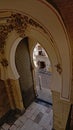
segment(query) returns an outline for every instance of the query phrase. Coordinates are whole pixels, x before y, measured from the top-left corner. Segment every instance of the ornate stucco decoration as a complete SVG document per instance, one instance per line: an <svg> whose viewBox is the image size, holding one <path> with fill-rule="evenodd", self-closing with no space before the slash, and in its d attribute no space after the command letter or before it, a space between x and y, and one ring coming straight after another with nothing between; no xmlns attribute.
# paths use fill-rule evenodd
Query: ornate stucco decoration
<svg viewBox="0 0 73 130"><path fill-rule="evenodd" d="M13 13L7 20L7 24L3 24L3 26L1 23L0 28L0 53L2 50L2 53L4 48L5 42L6 38L7 40L8 33L12 31L12 30L16 30L19 35L23 37L25 34L25 30L26 30L28 25L34 26L34 27L42 29L45 33L46 31L45 30L41 25L31 18L28 17L28 16L17 13Z"/></svg>
<svg viewBox="0 0 73 130"><path fill-rule="evenodd" d="M55 65L56 68L58 73L61 74L62 73L62 69L60 63L56 64L58 65Z"/></svg>
<svg viewBox="0 0 73 130"><path fill-rule="evenodd" d="M0 25L0 51L1 55L0 56L1 56L0 59L0 63L1 63L3 67L7 67L8 66L8 62L4 55L4 50L5 44L6 42L5 41L7 38L9 30L8 32L8 26L6 25Z"/></svg>
<svg viewBox="0 0 73 130"><path fill-rule="evenodd" d="M28 26L30 25L35 27L38 28L42 29L45 33L46 31L45 30L41 25L31 18L28 17L28 16L17 13L15 13L11 15L7 21L8 27L9 25L11 29L12 27L12 31L13 29L17 31L17 34L18 32L20 36L24 37L25 36L25 32Z"/></svg>
<svg viewBox="0 0 73 130"><path fill-rule="evenodd" d="M40 28L41 29L46 33L45 29L38 23L31 18L29 20L29 24L37 28Z"/></svg>
<svg viewBox="0 0 73 130"><path fill-rule="evenodd" d="M28 16L17 13L12 13L10 17L7 18L7 20L6 24L1 24L0 27L0 53L3 54L4 54L4 49L6 42L7 36L8 38L8 33L9 33L14 30L16 30L16 31L19 35L20 37L24 37L25 36L25 32L28 26L30 25L36 28L40 29L46 33L45 29L38 23L36 21L29 17ZM2 57L2 60L0 62L1 62L3 66L7 66L8 64L6 59L4 56L4 60Z"/></svg>
<svg viewBox="0 0 73 130"><path fill-rule="evenodd" d="M27 27L28 21L28 17L17 13L18 14L12 14L11 16L7 21L8 27L9 25L12 29L13 31L13 29L16 30L19 35L23 37L25 35L25 31Z"/></svg>
<svg viewBox="0 0 73 130"><path fill-rule="evenodd" d="M0 25L0 52L3 53L4 53L5 40L7 38L8 32L8 26L6 25Z"/></svg>
<svg viewBox="0 0 73 130"><path fill-rule="evenodd" d="M7 67L8 66L8 62L6 58L3 58L1 62L1 63L3 67Z"/></svg>
<svg viewBox="0 0 73 130"><path fill-rule="evenodd" d="M3 52L4 47L5 43L6 38L7 40L8 33L14 30L16 30L19 35L19 36L24 37L25 36L25 32L28 26L30 25L35 27L36 28L42 29L45 33L46 33L45 29L38 23L34 20L33 19L28 17L28 16L17 13L13 13L7 20L7 24L1 25L0 26L0 52Z"/></svg>

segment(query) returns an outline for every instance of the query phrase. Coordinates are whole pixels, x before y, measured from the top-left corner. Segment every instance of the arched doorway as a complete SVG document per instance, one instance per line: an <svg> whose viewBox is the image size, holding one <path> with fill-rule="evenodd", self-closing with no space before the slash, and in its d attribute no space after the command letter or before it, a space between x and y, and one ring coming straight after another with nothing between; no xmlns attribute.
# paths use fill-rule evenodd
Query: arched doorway
<svg viewBox="0 0 73 130"><path fill-rule="evenodd" d="M52 64L53 65L54 75L53 76L54 78L53 78L54 80L53 80L53 87L54 92L58 92L59 96L61 96L61 97L63 100L68 100L69 101L70 100L70 88L71 88L71 79L73 78L71 76L72 76L72 68L71 68L72 60L71 60L72 58L71 58L71 52L70 52L71 50L70 50L70 42L68 37L67 32L65 27L62 18L60 17L60 15L57 10L52 7L51 5L46 2L47 2L42 0L42 1L37 1L37 0L35 0L32 2L28 0L27 0L27 2L26 1L23 1L21 2L21 1L19 2L20 3L14 6L14 1L12 1L12 4L11 1L10 2L8 1L8 2L6 2L6 5L5 2L1 2L0 7L2 10L3 11L4 8L6 10L6 9L9 9L7 11L16 11L16 12L19 11L20 13L23 12L23 14L26 14L33 18L35 21L38 21L38 23L40 23L42 25L42 27L44 27L45 30L46 30L47 33L48 33L48 37L49 37L50 41L52 41L50 42L50 45L48 44L49 42L47 42L47 44L45 45L45 47L47 51L49 50L49 46L52 46L52 47L50 47L51 48L53 47L56 54L56 56L54 54L52 50L50 54L51 54L52 63L54 63ZM54 103L55 103L54 112L57 112L57 107L56 107L57 104L58 103L58 106L60 106L58 108L62 108L59 110L61 114L63 112L63 109L62 109L64 105L62 105L62 107L61 107L61 104L65 104L64 102L62 102L62 100L60 99L61 101L58 103L58 100L57 103L55 101L56 101L56 99L59 97L57 95L55 95L57 97L54 99ZM7 46L5 48L6 55L8 60L9 59L10 50L11 48L8 47L12 47L10 46L12 42L12 39L9 41L9 44L8 44L8 42L7 42ZM62 116L59 115L59 113L56 113L56 117L55 118L60 116L59 121L58 121L58 125L60 125L61 124L62 127L65 123L64 124L62 123L63 122L62 119L63 119L63 116L67 115L67 114L65 114L64 115L62 114ZM29 28L29 33L33 33L28 35L32 35L33 34L33 37L35 37L36 39L39 39L39 38L36 38L37 37L37 35L36 35L38 31L36 31L36 33L34 34L34 31L33 30L36 30L31 28L31 27ZM12 69L9 63L9 66L7 70L9 75L8 74L9 78L12 78L11 68ZM62 69L62 72L60 76L59 73L56 71L55 65L56 65L57 69L58 70L58 68L61 68ZM32 27L34 25L37 26L36 22L33 22ZM41 32L41 29L39 29L39 27L37 28L37 30L40 30L39 32ZM13 75L13 79L15 79L15 75ZM59 54L61 58L61 62L59 57ZM65 111L68 109L64 108ZM38 37L40 37L40 35L38 34ZM44 12L42 13L42 11L41 10L43 10ZM13 39L13 43L15 39ZM57 56L57 60L56 60L56 56ZM38 10L37 10L37 7L38 7ZM59 124L59 122L62 122ZM36 14L38 13L39 15ZM55 119L56 122L57 120ZM29 4L29 2L31 3ZM19 5L21 5L20 7ZM32 6L34 7L32 8ZM36 13L36 11L38 12ZM50 36L49 34L51 34ZM9 37L11 36L9 35ZM43 39L42 37L41 39ZM27 33L27 30L26 33ZM7 41L8 39L6 40ZM64 49L65 48L65 50Z"/></svg>
<svg viewBox="0 0 73 130"><path fill-rule="evenodd" d="M50 85L51 87L52 77L52 66L49 58L44 48L38 43L37 43L33 50L33 56L34 70L35 82L34 80L35 84L36 92L37 99L52 105L52 93L50 87L51 89Z"/></svg>
<svg viewBox="0 0 73 130"><path fill-rule="evenodd" d="M19 43L16 49L15 57L15 61L16 67L20 77L19 76L19 81L22 95L23 103L25 108L27 108L35 98L34 86L32 72L31 67L31 63L29 51L29 47L28 38L27 37L23 39L19 42Z"/></svg>
<svg viewBox="0 0 73 130"><path fill-rule="evenodd" d="M53 111L52 107L48 104L44 102L42 105L41 101L39 104L35 99L35 95L36 97L34 90L34 85L32 71L32 67L30 55L29 46L30 42L29 44L29 37L26 37L20 41L16 49L15 56L15 60L16 68L20 77L19 76L19 80L21 91L24 107L27 108L25 114L24 112L24 117L26 114L26 117L29 117L29 120L32 119L33 125L36 123L40 124L39 123L41 124L37 126L44 128L42 129L46 129L46 127L49 127L50 130L53 128ZM48 121L48 125L47 123L45 127L45 122L43 126L43 119L45 119L45 117ZM28 125L26 128L27 130ZM48 64L47 67L48 69Z"/></svg>

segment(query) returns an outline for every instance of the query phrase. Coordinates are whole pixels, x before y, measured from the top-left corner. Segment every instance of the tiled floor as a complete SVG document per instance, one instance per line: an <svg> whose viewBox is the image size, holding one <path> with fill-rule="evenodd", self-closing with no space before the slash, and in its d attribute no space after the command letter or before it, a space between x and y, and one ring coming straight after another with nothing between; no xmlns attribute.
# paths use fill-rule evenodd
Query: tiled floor
<svg viewBox="0 0 73 130"><path fill-rule="evenodd" d="M52 130L53 124L53 111L50 105L50 107L47 107L43 105L39 104L35 102L33 102L27 109L25 113L16 120L12 126L9 125L5 123L3 124L0 130Z"/></svg>

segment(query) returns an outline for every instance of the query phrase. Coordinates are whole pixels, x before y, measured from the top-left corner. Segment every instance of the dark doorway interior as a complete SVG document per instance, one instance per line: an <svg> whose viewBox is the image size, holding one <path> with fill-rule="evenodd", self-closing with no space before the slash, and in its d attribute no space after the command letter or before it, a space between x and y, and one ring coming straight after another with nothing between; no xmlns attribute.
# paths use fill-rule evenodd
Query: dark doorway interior
<svg viewBox="0 0 73 130"><path fill-rule="evenodd" d="M31 61L30 57L29 48L28 38L27 37L23 39L18 45L16 51L15 57L15 61L18 72L20 76L19 81L22 95L24 107L27 108L35 98L34 86L33 79L32 71L31 67L32 69L31 65Z"/></svg>

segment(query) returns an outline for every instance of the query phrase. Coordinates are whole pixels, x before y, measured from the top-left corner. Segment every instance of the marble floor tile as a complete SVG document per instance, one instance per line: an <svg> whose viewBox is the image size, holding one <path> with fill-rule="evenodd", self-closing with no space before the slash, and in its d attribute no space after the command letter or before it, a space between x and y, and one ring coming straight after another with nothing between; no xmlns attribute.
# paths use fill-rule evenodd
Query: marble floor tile
<svg viewBox="0 0 73 130"><path fill-rule="evenodd" d="M17 119L11 127L7 124L6 123L2 126L0 130L52 130L53 124L53 112L52 108L45 106L42 105L35 102L33 102L26 110L24 114Z"/></svg>
<svg viewBox="0 0 73 130"><path fill-rule="evenodd" d="M42 127L40 126L38 125L40 124L34 123L33 122L31 129L29 130L42 130Z"/></svg>
<svg viewBox="0 0 73 130"><path fill-rule="evenodd" d="M20 120L16 120L14 124L17 128L19 127L20 129L23 125L23 124Z"/></svg>
<svg viewBox="0 0 73 130"><path fill-rule="evenodd" d="M43 128L42 130L49 130L47 128Z"/></svg>
<svg viewBox="0 0 73 130"><path fill-rule="evenodd" d="M21 129L22 130L30 130L32 126L33 122L31 119L28 119Z"/></svg>
<svg viewBox="0 0 73 130"><path fill-rule="evenodd" d="M11 126L6 123L5 122L2 126L2 127L4 130L8 130L10 127Z"/></svg>
<svg viewBox="0 0 73 130"><path fill-rule="evenodd" d="M17 127L14 125L13 125L8 129L11 130L17 130Z"/></svg>
<svg viewBox="0 0 73 130"><path fill-rule="evenodd" d="M34 120L34 122L39 123L41 120L44 114L41 112L40 111Z"/></svg>
<svg viewBox="0 0 73 130"><path fill-rule="evenodd" d="M23 115L19 117L18 120L20 120L24 125L25 123L26 122L28 118L25 116Z"/></svg>
<svg viewBox="0 0 73 130"><path fill-rule="evenodd" d="M39 113L40 111L37 109L33 114L31 117L32 120L34 120Z"/></svg>

